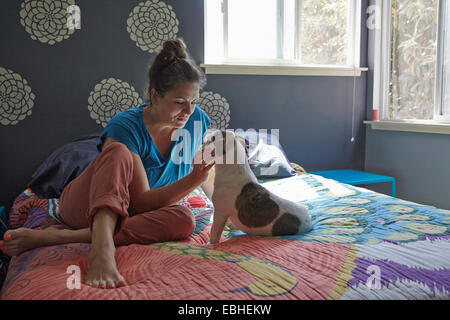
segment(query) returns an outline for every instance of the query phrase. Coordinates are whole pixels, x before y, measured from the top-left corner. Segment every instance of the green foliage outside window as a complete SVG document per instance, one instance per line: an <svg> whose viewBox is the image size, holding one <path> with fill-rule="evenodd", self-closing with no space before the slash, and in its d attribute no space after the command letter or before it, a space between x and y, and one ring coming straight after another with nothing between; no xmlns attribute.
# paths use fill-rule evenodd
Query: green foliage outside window
<svg viewBox="0 0 450 320"><path fill-rule="evenodd" d="M303 64L318 64L347 65L348 29L348 20L349 0L302 0L301 45L301 59Z"/></svg>
<svg viewBox="0 0 450 320"><path fill-rule="evenodd" d="M389 95L389 119L416 119L429 120L433 119L434 110L435 76L437 50L438 0L392 0L391 65L391 77Z"/></svg>

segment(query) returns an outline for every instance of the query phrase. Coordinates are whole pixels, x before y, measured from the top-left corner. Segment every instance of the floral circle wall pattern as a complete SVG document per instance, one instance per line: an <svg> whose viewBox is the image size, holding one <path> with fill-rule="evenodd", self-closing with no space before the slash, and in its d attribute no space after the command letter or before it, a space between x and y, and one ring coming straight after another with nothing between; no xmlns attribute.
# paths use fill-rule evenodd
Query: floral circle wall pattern
<svg viewBox="0 0 450 320"><path fill-rule="evenodd" d="M28 85L27 81L18 74L11 70L0 67L0 124L5 125L14 125L25 118L27 116L31 115L34 104L35 95L31 91L31 89Z"/></svg>
<svg viewBox="0 0 450 320"><path fill-rule="evenodd" d="M68 14L66 9L70 6L75 4L75 0L24 0L21 5L20 16L20 22L32 39L35 40L52 45L65 39L75 32L75 29L71 29L67 27Z"/></svg>
<svg viewBox="0 0 450 320"><path fill-rule="evenodd" d="M117 114L127 109L135 107L143 103L143 101L135 90L133 86L119 79L109 78L103 80L95 86L94 91L92 91L87 102L89 103L88 108L92 119L96 120L97 123L105 127L109 120Z"/></svg>
<svg viewBox="0 0 450 320"><path fill-rule="evenodd" d="M132 40L135 41L137 46L144 51L151 53L159 51L166 40L174 40L179 30L178 28L179 22L171 6L157 0L150 0L141 3L132 10L127 21L127 30Z"/></svg>
<svg viewBox="0 0 450 320"><path fill-rule="evenodd" d="M228 103L226 99L219 94L206 91L201 93L199 100L198 105L207 113L211 120L211 128L223 130L227 128L229 124L230 120L230 108Z"/></svg>

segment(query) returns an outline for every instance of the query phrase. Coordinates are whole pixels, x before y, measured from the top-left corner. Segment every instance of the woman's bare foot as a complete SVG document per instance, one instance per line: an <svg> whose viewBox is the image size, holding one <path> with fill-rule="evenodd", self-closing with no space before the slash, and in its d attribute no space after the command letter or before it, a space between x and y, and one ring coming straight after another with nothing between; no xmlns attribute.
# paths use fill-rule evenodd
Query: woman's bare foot
<svg viewBox="0 0 450 320"><path fill-rule="evenodd" d="M89 268L85 280L86 284L94 287L110 289L126 285L124 279L118 271L115 258L115 246L113 238L116 225L119 217L107 207L99 209L93 218L92 227L91 246L91 250L89 254Z"/></svg>
<svg viewBox="0 0 450 320"><path fill-rule="evenodd" d="M24 228L20 228L12 230L8 230L4 235L3 241L0 241L0 246L8 256L15 256L20 254L26 251L39 247L53 245L61 243L65 230L59 230L50 226L49 228L43 230L39 230Z"/></svg>
<svg viewBox="0 0 450 320"><path fill-rule="evenodd" d="M126 285L125 281L118 271L115 259L115 247L113 239L115 225L117 221L117 216L107 209L100 209L94 218L93 233L89 228L77 230L61 230L51 227L43 230L39 230L24 228L20 228L7 231L4 236L4 240L0 242L0 249L10 256L15 256L32 249L39 247L70 243L92 243L91 250L88 257L90 266L85 279L86 284L96 287L109 289Z"/></svg>
<svg viewBox="0 0 450 320"><path fill-rule="evenodd" d="M115 256L115 246L109 248L105 247L99 250L92 248L89 254L89 268L85 280L85 284L95 287L106 289L104 288L112 289L112 288L124 286L125 284L124 278L119 273L116 265Z"/></svg>

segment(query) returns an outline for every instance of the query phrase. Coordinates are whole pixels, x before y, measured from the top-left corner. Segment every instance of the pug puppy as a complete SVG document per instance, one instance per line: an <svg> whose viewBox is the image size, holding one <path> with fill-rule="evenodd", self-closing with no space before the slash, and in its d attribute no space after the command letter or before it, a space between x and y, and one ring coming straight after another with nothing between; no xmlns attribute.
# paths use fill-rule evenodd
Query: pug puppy
<svg viewBox="0 0 450 320"><path fill-rule="evenodd" d="M214 211L213 222L210 239L211 244L219 243L225 225L230 221L236 227L249 235L276 236L300 234L306 233L312 230L312 224L307 209L301 205L275 195L258 183L257 179L249 165L244 140L236 136L233 131L217 131L207 137L204 150L215 158L215 166L214 189L212 196Z"/></svg>

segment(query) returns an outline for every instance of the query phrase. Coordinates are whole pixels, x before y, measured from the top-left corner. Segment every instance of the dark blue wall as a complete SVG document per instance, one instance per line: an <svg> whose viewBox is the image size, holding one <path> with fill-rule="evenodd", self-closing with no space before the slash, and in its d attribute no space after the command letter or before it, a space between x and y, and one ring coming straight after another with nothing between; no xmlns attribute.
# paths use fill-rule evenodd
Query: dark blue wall
<svg viewBox="0 0 450 320"><path fill-rule="evenodd" d="M128 15L141 1L77 0L76 4L81 8L81 28L64 41L51 45L32 39L20 22L21 1L3 0L0 4L0 29L1 34L0 67L12 70L26 79L35 96L32 114L14 125L0 125L0 204L9 207L16 196L24 189L32 174L51 152L71 140L93 132L99 132L104 128L89 116L88 99L96 84L109 77L120 79L130 84L143 98L146 87L146 76L148 67L154 54L139 49L131 39L126 29ZM230 104L231 118L229 128L280 129L280 140L290 160L298 163L308 170L349 168L363 169L365 152L365 129L362 123L366 116L366 77L364 73L357 80L355 120L355 142L351 144L352 130L353 77L261 76L208 75L208 83L205 90L220 94ZM171 5L179 21L179 31L177 35L185 40L192 55L198 63L203 63L204 31L203 0L166 0L166 4ZM365 14L362 14L361 65L367 66L367 31L365 27ZM363 13L368 3L364 0Z"/></svg>

